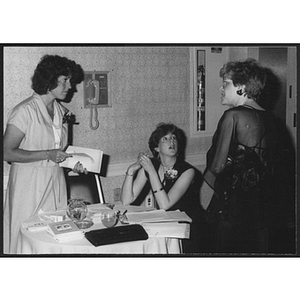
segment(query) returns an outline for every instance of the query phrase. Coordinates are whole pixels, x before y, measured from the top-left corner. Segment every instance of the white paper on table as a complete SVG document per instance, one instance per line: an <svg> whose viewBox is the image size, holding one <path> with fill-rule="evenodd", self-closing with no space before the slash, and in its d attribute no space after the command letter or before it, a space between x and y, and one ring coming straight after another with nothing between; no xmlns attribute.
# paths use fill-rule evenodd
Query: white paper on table
<svg viewBox="0 0 300 300"><path fill-rule="evenodd" d="M25 228L30 231L37 231L46 230L48 228L48 224L52 222L52 221L48 220L50 221L40 221L24 222L22 223L24 228Z"/></svg>
<svg viewBox="0 0 300 300"><path fill-rule="evenodd" d="M191 223L192 221L190 217L184 212L180 211L168 211L168 212L162 209L158 210L157 210L142 212L130 212L126 213L126 218L127 216L128 223L138 223L142 224L143 223L164 222L186 222Z"/></svg>
<svg viewBox="0 0 300 300"><path fill-rule="evenodd" d="M159 223L143 223L143 227L146 231L149 237L167 237L184 239L188 239L190 236L190 224L186 223L170 222L163 222Z"/></svg>
<svg viewBox="0 0 300 300"><path fill-rule="evenodd" d="M103 153L103 151L95 149L86 148L73 146L68 146L68 147L65 152L72 155L72 157L68 158L63 162L59 164L62 167L64 167L73 169L76 163L79 162L83 165L83 167L87 169L87 171L96 173L100 173L102 161Z"/></svg>

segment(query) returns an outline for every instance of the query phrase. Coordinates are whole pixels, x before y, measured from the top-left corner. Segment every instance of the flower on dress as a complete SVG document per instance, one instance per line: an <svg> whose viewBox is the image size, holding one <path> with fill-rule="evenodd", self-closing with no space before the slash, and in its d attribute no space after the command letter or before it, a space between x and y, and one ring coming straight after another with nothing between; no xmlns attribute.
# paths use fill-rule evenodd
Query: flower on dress
<svg viewBox="0 0 300 300"><path fill-rule="evenodd" d="M75 124L76 120L76 116L69 111L68 111L64 114L63 119L63 124L67 123L70 124Z"/></svg>
<svg viewBox="0 0 300 300"><path fill-rule="evenodd" d="M166 171L164 175L165 177L165 179L170 180L175 180L178 176L178 171L174 169L170 169Z"/></svg>

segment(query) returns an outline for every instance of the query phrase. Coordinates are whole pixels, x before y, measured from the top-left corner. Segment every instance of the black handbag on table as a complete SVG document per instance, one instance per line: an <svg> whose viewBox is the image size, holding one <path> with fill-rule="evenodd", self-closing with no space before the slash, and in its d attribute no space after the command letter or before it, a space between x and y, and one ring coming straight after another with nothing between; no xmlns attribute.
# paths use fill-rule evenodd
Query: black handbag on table
<svg viewBox="0 0 300 300"><path fill-rule="evenodd" d="M96 247L103 245L125 242L143 240L148 240L148 234L142 226L138 224L133 224L131 225L119 226L115 227L100 229L90 231L85 233L85 237Z"/></svg>

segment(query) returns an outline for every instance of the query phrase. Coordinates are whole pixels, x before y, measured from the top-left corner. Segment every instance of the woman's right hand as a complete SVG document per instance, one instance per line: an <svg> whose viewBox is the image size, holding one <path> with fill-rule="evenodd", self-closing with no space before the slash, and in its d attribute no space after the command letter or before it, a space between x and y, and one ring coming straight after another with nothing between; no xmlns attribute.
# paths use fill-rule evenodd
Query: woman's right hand
<svg viewBox="0 0 300 300"><path fill-rule="evenodd" d="M72 157L72 155L67 153L64 151L60 149L50 149L52 150L48 150L48 159L56 163L60 163L64 161L69 157Z"/></svg>

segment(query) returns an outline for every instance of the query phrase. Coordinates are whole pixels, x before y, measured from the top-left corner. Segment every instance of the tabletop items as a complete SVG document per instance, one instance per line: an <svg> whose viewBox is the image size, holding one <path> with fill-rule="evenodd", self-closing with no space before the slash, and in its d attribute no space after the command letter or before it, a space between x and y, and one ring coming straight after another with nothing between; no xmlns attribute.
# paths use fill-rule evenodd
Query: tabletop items
<svg viewBox="0 0 300 300"><path fill-rule="evenodd" d="M134 224L139 223L137 224L152 223L176 222L184 222L191 223L192 219L184 212L178 210L176 211L165 211L164 209L160 209L158 210L147 211L141 212L128 212L126 215L126 219L129 225L130 224Z"/></svg>
<svg viewBox="0 0 300 300"><path fill-rule="evenodd" d="M139 206L107 205L100 203L87 205L87 217L83 220L92 220L93 224L91 228L83 229L75 228L73 232L80 232L67 235L68 230L64 231L66 234L51 234L49 228L59 225L57 219L60 222L73 222L66 214L66 210L62 211L51 211L46 212L42 211L26 220L21 229L21 239L19 240L17 254L33 255L58 255L62 254L95 255L148 255L182 254L182 239L188 239L190 236L190 223L186 220L186 214L179 211L169 212L167 210L168 216L162 211L155 212L153 208L141 207ZM105 227L101 221L101 213L108 210L113 211L119 216L117 222L113 227L109 228ZM120 216L129 216L129 222L132 223L132 216L136 217L140 212L143 220L139 220L135 217L135 221L143 221L138 224L124 224L124 220L121 222ZM147 215L142 217L143 213L152 211L155 214ZM87 238L91 236L94 237L94 244ZM155 222L147 222L155 217Z"/></svg>
<svg viewBox="0 0 300 300"><path fill-rule="evenodd" d="M91 227L94 223L90 219L86 218L88 213L88 209L84 199L71 199L67 201L69 201L68 208L66 212L68 217L74 222L79 229L86 229Z"/></svg>
<svg viewBox="0 0 300 300"><path fill-rule="evenodd" d="M47 228L47 232L57 241L60 242L64 242L81 239L84 237L84 232L78 228L72 220L65 220L65 221L49 223Z"/></svg>
<svg viewBox="0 0 300 300"><path fill-rule="evenodd" d="M79 247L88 247L89 242L91 247L97 247L102 245L117 244L124 242L137 241L144 241L155 238L172 239L176 239L189 238L189 224L191 220L185 212L158 210L135 206L111 205L99 203L87 206L77 199L76 201L71 201L66 211L48 212L41 212L24 222L23 225L25 231L40 234L34 238L30 233L24 235L23 246L30 247L29 240L35 243L39 240L42 241L36 246L44 248L49 244L43 243L50 237L62 247L69 247L66 251L71 247L73 251L80 251L75 245ZM154 240L148 243L152 247L159 247L156 243L160 243L159 249L163 249L168 246L161 240ZM125 245L126 251L145 251L133 248L132 249ZM90 222L92 226L83 227L82 222ZM89 247L85 249L92 251Z"/></svg>
<svg viewBox="0 0 300 300"><path fill-rule="evenodd" d="M123 242L143 240L148 240L148 235L144 228L140 225L136 224L133 225L128 225L108 228L95 230L90 231L85 233L85 237L95 246L98 246Z"/></svg>

